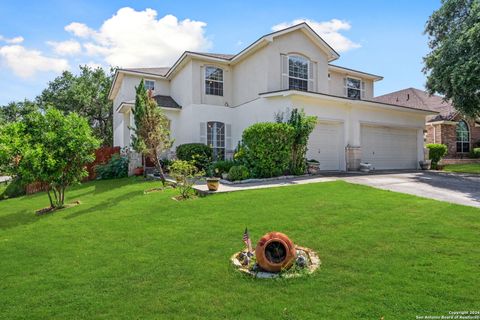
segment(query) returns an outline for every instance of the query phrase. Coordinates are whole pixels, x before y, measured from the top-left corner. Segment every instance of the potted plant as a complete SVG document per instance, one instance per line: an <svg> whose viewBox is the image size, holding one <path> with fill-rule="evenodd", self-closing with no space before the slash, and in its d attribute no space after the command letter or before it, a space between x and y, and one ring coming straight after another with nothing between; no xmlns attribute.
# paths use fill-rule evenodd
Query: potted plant
<svg viewBox="0 0 480 320"><path fill-rule="evenodd" d="M207 177L206 182L207 182L207 186L209 191L217 191L219 186L219 182L220 178L216 177Z"/></svg>
<svg viewBox="0 0 480 320"><path fill-rule="evenodd" d="M133 173L134 173L135 176L142 176L144 172L144 168L141 166L139 166L135 168Z"/></svg>
<svg viewBox="0 0 480 320"><path fill-rule="evenodd" d="M320 173L320 165L319 161L318 161L314 159L309 159L311 160L307 160L307 172L310 174L315 175Z"/></svg>

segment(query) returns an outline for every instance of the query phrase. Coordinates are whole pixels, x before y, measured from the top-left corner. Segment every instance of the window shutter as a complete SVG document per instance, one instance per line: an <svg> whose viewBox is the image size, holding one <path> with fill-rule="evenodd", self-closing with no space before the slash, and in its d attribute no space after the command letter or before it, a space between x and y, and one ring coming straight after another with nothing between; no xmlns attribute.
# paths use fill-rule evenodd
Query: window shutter
<svg viewBox="0 0 480 320"><path fill-rule="evenodd" d="M282 90L286 90L289 89L289 76L288 56L283 54L281 54L281 88Z"/></svg>
<svg viewBox="0 0 480 320"><path fill-rule="evenodd" d="M347 78L345 77L343 78L344 84L344 95L345 97L349 96L347 94Z"/></svg>
<svg viewBox="0 0 480 320"><path fill-rule="evenodd" d="M205 122L201 122L200 125L200 143L207 144L207 127Z"/></svg>
<svg viewBox="0 0 480 320"><path fill-rule="evenodd" d="M231 130L231 124L225 124L225 147L227 151L233 150L232 149L232 145Z"/></svg>
<svg viewBox="0 0 480 320"><path fill-rule="evenodd" d="M365 82L363 81L361 81L361 98L364 99L365 97Z"/></svg>
<svg viewBox="0 0 480 320"><path fill-rule="evenodd" d="M317 92L315 84L316 64L315 62L309 61L309 74L308 87L308 91Z"/></svg>

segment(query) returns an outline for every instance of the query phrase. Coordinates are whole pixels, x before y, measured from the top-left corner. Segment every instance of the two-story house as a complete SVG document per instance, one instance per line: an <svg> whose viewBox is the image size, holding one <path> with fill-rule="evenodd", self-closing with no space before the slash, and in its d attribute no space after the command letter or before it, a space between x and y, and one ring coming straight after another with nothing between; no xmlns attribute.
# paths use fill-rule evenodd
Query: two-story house
<svg viewBox="0 0 480 320"><path fill-rule="evenodd" d="M243 130L254 123L273 121L275 114L294 108L303 109L307 114L317 116L318 122L309 140L307 158L319 160L321 170L356 170L361 161L372 163L376 169L404 169L417 168L419 160L423 160L423 133L426 116L435 112L427 110L374 101L374 82L381 80L379 76L334 65L333 61L339 59L339 54L305 23L301 24L263 36L236 55L186 52L169 68L117 69L110 95L113 100L114 145L125 147L131 143L130 128L133 124L132 108L134 107L135 87L143 77L147 88L151 90L160 107L164 109L171 122L171 132L176 145L192 142L201 142L212 146L217 157L230 156L241 138Z"/></svg>

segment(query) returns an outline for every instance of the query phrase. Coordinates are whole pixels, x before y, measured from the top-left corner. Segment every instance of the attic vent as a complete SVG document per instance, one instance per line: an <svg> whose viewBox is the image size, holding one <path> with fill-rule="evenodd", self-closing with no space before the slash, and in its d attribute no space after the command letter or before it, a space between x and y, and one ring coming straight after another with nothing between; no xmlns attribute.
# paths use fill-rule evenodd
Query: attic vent
<svg viewBox="0 0 480 320"><path fill-rule="evenodd" d="M407 100L408 102L410 97L408 93L407 95Z"/></svg>

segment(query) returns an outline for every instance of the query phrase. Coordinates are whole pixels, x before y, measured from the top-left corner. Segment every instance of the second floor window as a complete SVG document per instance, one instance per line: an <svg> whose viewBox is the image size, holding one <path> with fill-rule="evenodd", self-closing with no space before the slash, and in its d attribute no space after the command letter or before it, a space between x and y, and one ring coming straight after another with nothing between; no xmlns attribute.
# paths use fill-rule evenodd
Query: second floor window
<svg viewBox="0 0 480 320"><path fill-rule="evenodd" d="M154 91L155 89L155 81L151 80L145 80L144 83L146 90L149 91L149 90Z"/></svg>
<svg viewBox="0 0 480 320"><path fill-rule="evenodd" d="M309 69L309 62L306 58L299 56L288 56L288 67L289 85L289 89L292 90L308 91Z"/></svg>
<svg viewBox="0 0 480 320"><path fill-rule="evenodd" d="M358 79L353 78L349 78L347 77L345 81L345 85L346 95L348 98L355 99L361 99L362 93L362 81Z"/></svg>
<svg viewBox="0 0 480 320"><path fill-rule="evenodd" d="M215 67L206 67L205 70L205 94L210 95L224 96L223 95L223 70L219 68Z"/></svg>

